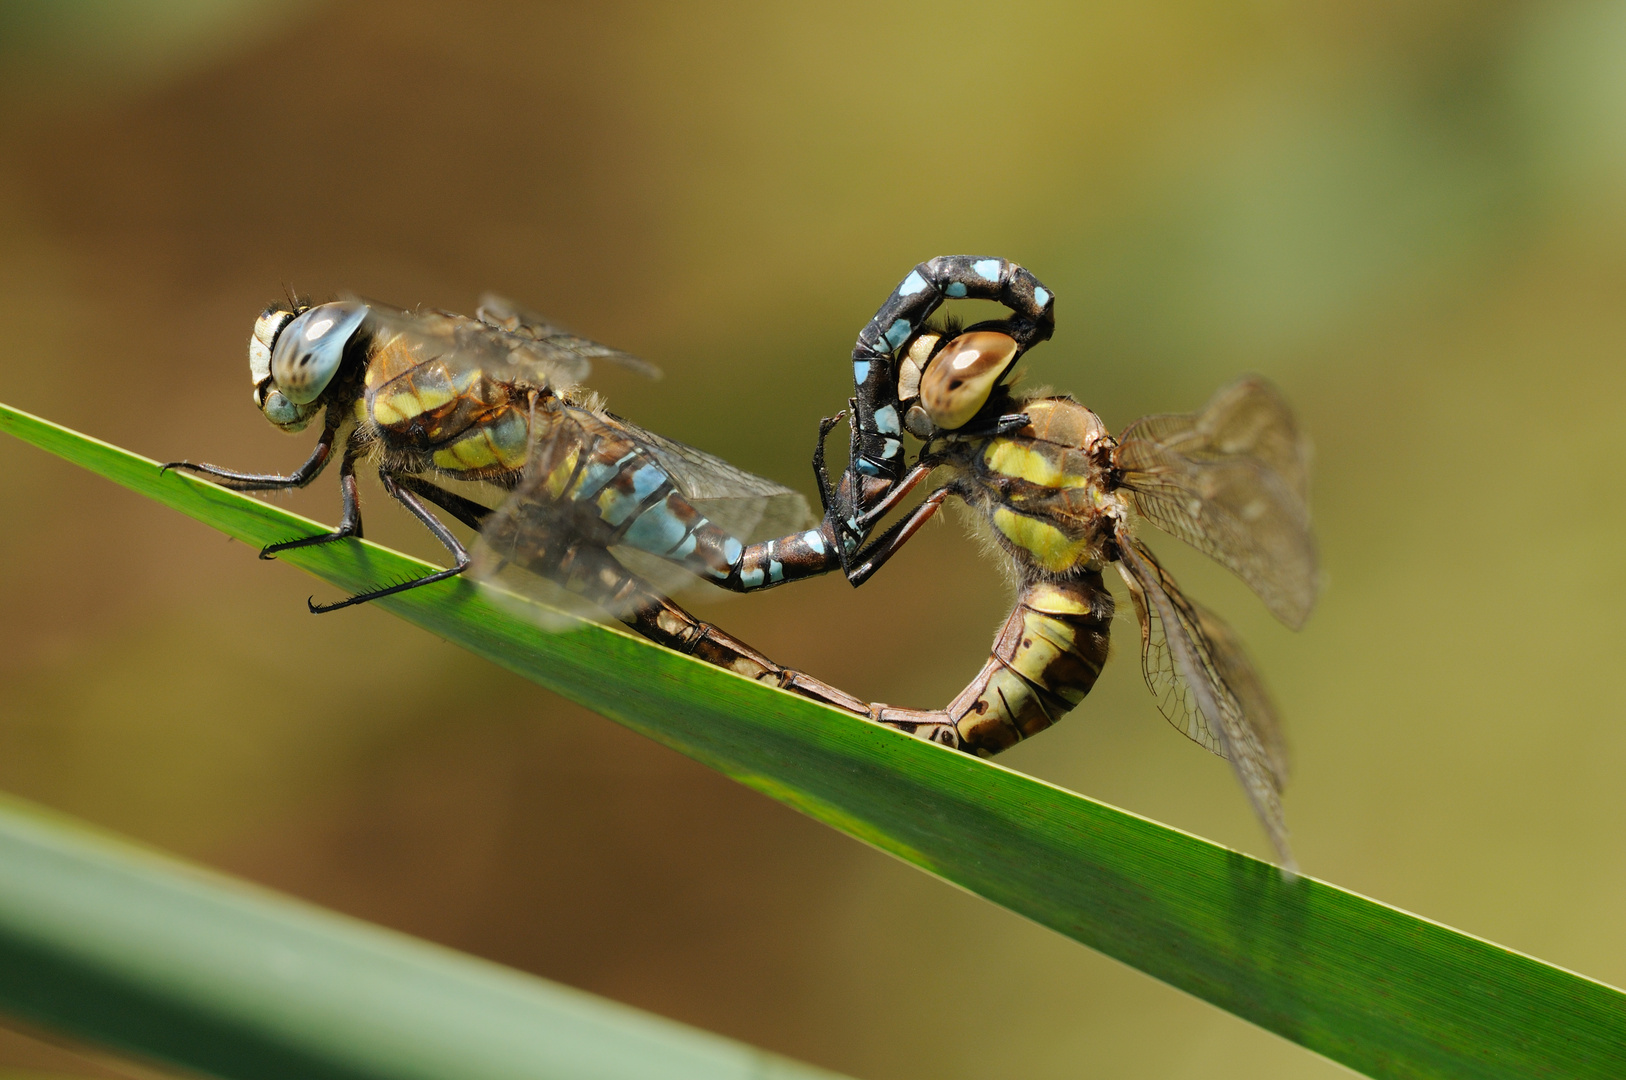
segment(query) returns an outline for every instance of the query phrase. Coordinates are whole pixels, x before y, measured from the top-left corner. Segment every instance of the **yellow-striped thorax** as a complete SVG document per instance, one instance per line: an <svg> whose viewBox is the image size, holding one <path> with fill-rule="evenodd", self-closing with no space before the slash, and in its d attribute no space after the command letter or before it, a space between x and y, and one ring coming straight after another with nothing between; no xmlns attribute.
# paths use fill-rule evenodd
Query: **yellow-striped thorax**
<svg viewBox="0 0 1626 1080"><path fill-rule="evenodd" d="M454 339L404 331L363 301L347 300L310 307L269 306L257 319L249 347L255 404L273 424L287 432L301 431L323 408L333 408L330 423L353 418L377 453L389 455L400 467L435 470L465 479L489 479L515 474L524 466L530 441L529 417L553 398L542 380L533 386L501 381L446 346ZM467 320L435 314L418 317L415 326L445 319L448 336Z"/></svg>
<svg viewBox="0 0 1626 1080"><path fill-rule="evenodd" d="M972 331L945 341L942 333L928 329L911 341L899 368L899 399L906 404L905 427L928 442L926 456L953 472L960 495L987 519L1001 543L1020 563L1045 575L1060 575L1107 560L1114 522L1123 518L1129 507L1125 496L1115 491L1110 453L1115 443L1099 417L1068 397L1017 399L1008 390L1018 349L1013 337L994 331ZM1025 412L1031 423L1015 432L987 433L994 417Z"/></svg>
<svg viewBox="0 0 1626 1080"><path fill-rule="evenodd" d="M1002 544L1021 563L1044 575L1062 575L1109 561L1113 531L1129 510L1126 496L1114 485L1110 457L1114 441L1097 415L1068 397L1048 397L1013 402L1009 408L1027 414L1031 424L1013 433L968 441L948 451L946 462L957 474L964 499L984 515Z"/></svg>

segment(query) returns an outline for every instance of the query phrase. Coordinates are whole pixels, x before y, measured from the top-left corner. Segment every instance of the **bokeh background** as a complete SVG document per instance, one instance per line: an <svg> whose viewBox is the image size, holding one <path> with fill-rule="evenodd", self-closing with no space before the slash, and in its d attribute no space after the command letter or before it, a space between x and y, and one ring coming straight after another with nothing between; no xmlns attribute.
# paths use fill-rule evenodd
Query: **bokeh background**
<svg viewBox="0 0 1626 1080"><path fill-rule="evenodd" d="M910 265L934 254L977 251L1019 259L1059 294L1057 337L1032 356L1032 381L1070 390L1117 427L1146 412L1191 409L1238 372L1262 371L1286 389L1318 447L1313 503L1328 587L1305 633L1290 635L1231 577L1169 539L1155 544L1188 589L1244 632L1289 722L1297 768L1286 806L1306 871L1613 983L1625 983L1626 536L1626 4L1586 2L1132 0L1052 5L324 2L10 3L0 6L0 399L153 456L286 470L310 445L275 432L250 405L244 347L254 315L287 284L321 298L343 291L467 311L489 287L665 366L659 385L607 370L595 380L621 414L806 490L816 420L845 401L852 337ZM0 788L336 908L864 1078L1334 1077L1339 1067L880 855L371 609L313 619L303 601L320 583L20 444L0 439ZM953 522L930 529L865 590L826 580L704 609L765 652L876 700L944 703L976 669L1007 603L1000 575ZM1094 695L1066 723L1005 759L1037 776L1256 853L1269 851L1227 769L1161 721L1134 662L1132 621L1120 621L1118 654ZM24 1075L150 1075L139 1066L14 1030L0 1036L0 1063ZM369 535L433 558L438 549L370 489ZM338 494L326 480L288 505L333 521Z"/></svg>

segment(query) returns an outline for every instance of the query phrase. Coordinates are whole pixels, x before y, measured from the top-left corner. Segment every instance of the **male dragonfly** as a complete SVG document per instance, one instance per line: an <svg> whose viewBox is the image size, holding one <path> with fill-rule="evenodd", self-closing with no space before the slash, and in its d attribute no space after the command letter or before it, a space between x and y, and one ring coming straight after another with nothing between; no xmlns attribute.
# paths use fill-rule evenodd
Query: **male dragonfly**
<svg viewBox="0 0 1626 1080"><path fill-rule="evenodd" d="M725 589L749 592L840 566L833 526L805 527L808 508L799 494L708 454L649 432L600 408L595 398L577 388L597 358L653 374L652 366L628 354L570 334L498 297L485 297L475 320L442 311L407 312L355 298L313 306L292 301L267 308L256 322L249 349L255 404L279 429L298 433L323 413L322 433L309 459L290 475L246 473L182 461L169 464L246 492L298 488L313 482L338 450L343 513L335 531L269 545L260 556L362 536L356 465L371 461L385 490L411 512L452 554L453 566L410 581L380 587L310 610L322 614L463 574L475 560L426 502L481 530L488 557L475 570L485 576L514 564L586 597L655 641L867 717L869 707L840 691L776 664L710 624L695 619L620 561L628 551L676 564ZM496 510L441 486L443 481L481 481L502 493ZM787 532L767 541L747 542L750 531Z"/></svg>
<svg viewBox="0 0 1626 1080"><path fill-rule="evenodd" d="M910 273L866 328L855 351L854 456L834 500L833 525L860 539L915 486L934 474L941 485L873 543L843 558L848 578L858 585L879 569L952 494L968 504L1015 574L1018 596L981 672L944 710L923 713L872 706L875 717L978 754L993 754L1052 725L1088 695L1106 658L1114 602L1100 574L1106 564L1116 565L1139 616L1143 674L1164 715L1187 736L1229 761L1285 863L1292 864L1279 799L1288 766L1273 707L1234 633L1216 616L1187 599L1137 535L1141 518L1188 542L1243 577L1281 621L1297 630L1309 616L1319 581L1307 506L1308 450L1282 397L1264 381L1250 377L1225 388L1198 414L1143 417L1114 439L1098 416L1068 396L1020 395L1011 389L1016 362L1029 345L1050 336L1054 296L1025 270L1002 259L955 256L930 260ZM925 322L942 300L970 295L1003 301L1014 315L964 331ZM899 427L924 441L914 464L907 467Z"/></svg>

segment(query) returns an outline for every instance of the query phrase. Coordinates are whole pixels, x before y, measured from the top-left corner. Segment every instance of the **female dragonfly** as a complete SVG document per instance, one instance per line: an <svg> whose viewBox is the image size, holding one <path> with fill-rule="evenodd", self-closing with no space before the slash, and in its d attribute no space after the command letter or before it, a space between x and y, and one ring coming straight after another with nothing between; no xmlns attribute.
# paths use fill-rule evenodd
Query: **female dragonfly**
<svg viewBox="0 0 1626 1080"><path fill-rule="evenodd" d="M269 545L260 556L362 536L356 465L371 461L385 490L409 510L452 553L453 566L407 582L387 585L310 610L325 613L463 574L474 563L468 550L425 503L433 504L483 532L485 575L516 564L604 607L646 636L712 662L869 717L865 703L797 672L781 668L726 633L691 616L623 563L628 551L672 562L727 590L750 591L839 567L834 527L801 528L755 544L741 537L802 526L808 515L802 496L710 455L656 435L609 413L577 388L594 359L607 359L649 373L653 367L625 353L567 333L497 297L486 297L475 320L440 311L406 312L354 298L321 305L271 305L257 320L249 349L255 404L276 427L298 433L322 414L322 432L309 459L290 475L246 473L182 461L164 467L189 470L244 492L310 485L338 450L343 513L335 531ZM498 510L444 488L443 480L484 482L501 492Z"/></svg>
<svg viewBox="0 0 1626 1080"><path fill-rule="evenodd" d="M1143 417L1114 439L1097 415L1067 396L1023 396L1009 388L1017 361L1028 346L1050 335L1054 297L1025 270L1002 259L956 256L924 262L907 276L862 334L855 352L854 454L840 486L827 494L833 528L859 540L920 482L935 474L941 484L867 548L842 547L844 568L855 585L864 582L953 494L968 504L1013 569L1019 594L981 672L944 710L926 714L873 706L871 713L904 728L918 718L922 735L988 755L1054 724L1090 691L1106 658L1113 602L1100 573L1108 563L1118 568L1140 619L1142 670L1163 714L1190 738L1229 760L1284 862L1292 864L1279 799L1288 766L1273 707L1234 633L1216 616L1188 600L1136 534L1142 518L1192 544L1241 576L1284 624L1301 628L1314 603L1319 575L1307 508L1308 448L1282 398L1263 380L1245 379L1223 390L1198 414ZM969 296L999 300L1014 311L1011 319L961 331L926 323L943 299ZM924 441L914 464L904 469L900 427Z"/></svg>

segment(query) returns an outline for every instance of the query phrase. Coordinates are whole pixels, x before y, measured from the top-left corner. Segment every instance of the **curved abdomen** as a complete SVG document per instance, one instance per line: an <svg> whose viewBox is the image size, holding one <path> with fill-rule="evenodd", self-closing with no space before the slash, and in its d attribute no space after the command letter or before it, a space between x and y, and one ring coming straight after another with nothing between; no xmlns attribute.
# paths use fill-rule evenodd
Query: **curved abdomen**
<svg viewBox="0 0 1626 1080"><path fill-rule="evenodd" d="M1092 688L1106 660L1114 602L1098 571L1085 570L1064 580L1030 583L1023 588L1012 612L1001 629L986 664L975 679L947 706L946 713L958 730L962 748L984 755L994 754L1051 726L1082 701Z"/></svg>

